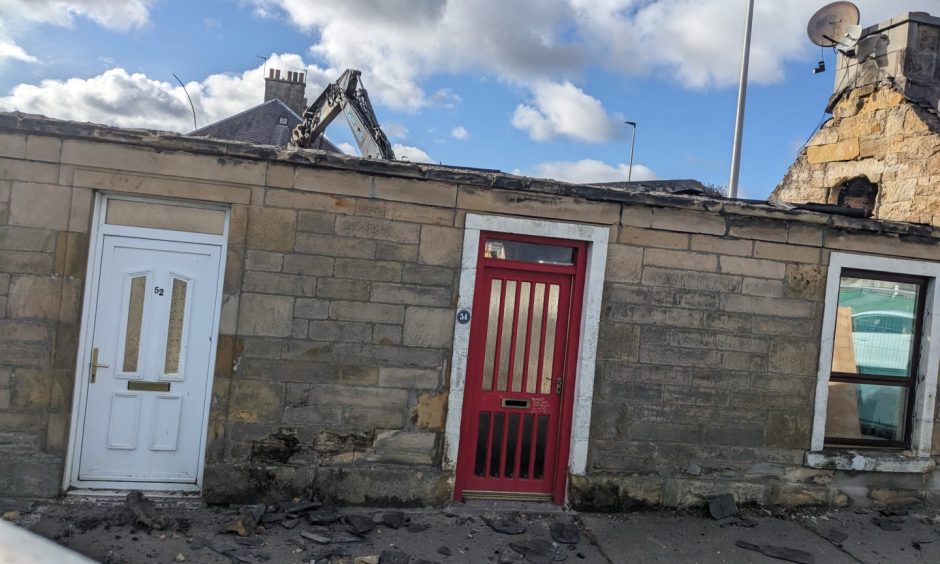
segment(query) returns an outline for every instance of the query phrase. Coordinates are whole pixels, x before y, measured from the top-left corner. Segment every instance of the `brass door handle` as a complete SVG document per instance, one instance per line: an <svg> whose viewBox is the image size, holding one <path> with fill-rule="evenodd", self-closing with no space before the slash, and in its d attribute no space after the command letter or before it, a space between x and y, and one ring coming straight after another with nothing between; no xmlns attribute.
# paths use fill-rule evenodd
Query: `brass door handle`
<svg viewBox="0 0 940 564"><path fill-rule="evenodd" d="M92 351L90 366L90 382L95 384L97 373L97 368L107 368L110 366L106 364L99 364L98 361L99 350L96 346Z"/></svg>

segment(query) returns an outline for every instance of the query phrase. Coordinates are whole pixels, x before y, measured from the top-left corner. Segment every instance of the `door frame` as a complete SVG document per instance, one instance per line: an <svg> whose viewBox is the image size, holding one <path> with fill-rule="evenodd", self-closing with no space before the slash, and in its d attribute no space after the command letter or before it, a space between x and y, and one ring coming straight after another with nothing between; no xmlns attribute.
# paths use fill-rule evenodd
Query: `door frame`
<svg viewBox="0 0 940 564"><path fill-rule="evenodd" d="M231 213L229 206L167 198L127 196L97 192L95 196L82 304L82 313L76 363L68 447L63 475L62 492L71 489L92 489L119 490L134 489L175 492L198 492L202 489L209 413L219 330L228 236ZM111 481L81 481L78 476L80 453L83 436L85 411L87 406L88 374L90 359L90 344L94 328L94 319L97 313L98 290L105 235L173 242L192 243L219 247L220 257L215 301L213 308L210 351L208 363L205 395L198 453L197 477L194 484L180 483ZM223 233L218 235L106 224L107 203L118 200L175 205L225 211Z"/></svg>
<svg viewBox="0 0 940 564"><path fill-rule="evenodd" d="M561 504L567 496L567 481L571 475L583 475L586 471L597 346L608 246L611 227L515 217L467 213L464 224L464 237L457 310L471 312L469 323L461 323L458 318L455 323L448 408L444 440L443 470L449 475L452 497L455 492L455 481L460 443L471 326L473 322L474 291L476 286L481 232L491 232L587 242L587 262L584 276L579 341L577 354L570 427L567 434L570 440L567 454L560 451L554 499L556 504ZM564 461L568 471L564 473Z"/></svg>

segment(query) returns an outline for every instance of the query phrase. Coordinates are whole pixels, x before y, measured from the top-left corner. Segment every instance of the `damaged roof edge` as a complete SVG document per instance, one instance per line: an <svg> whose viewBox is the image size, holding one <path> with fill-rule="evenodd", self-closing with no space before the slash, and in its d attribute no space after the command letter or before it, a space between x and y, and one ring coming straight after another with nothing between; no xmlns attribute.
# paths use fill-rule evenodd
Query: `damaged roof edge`
<svg viewBox="0 0 940 564"><path fill-rule="evenodd" d="M297 165L417 180L447 182L463 185L578 198L600 202L705 211L725 215L747 216L831 226L848 230L897 234L902 236L940 240L940 229L928 225L857 218L784 207L765 202L717 199L687 195L610 189L595 185L581 185L552 180L519 176L496 171L397 161L374 160L310 149L288 149L230 141L192 137L177 133L140 129L126 129L103 125L54 119L39 115L16 112L0 112L0 131L52 135L88 141L115 142L165 151L177 151L255 160L276 161Z"/></svg>

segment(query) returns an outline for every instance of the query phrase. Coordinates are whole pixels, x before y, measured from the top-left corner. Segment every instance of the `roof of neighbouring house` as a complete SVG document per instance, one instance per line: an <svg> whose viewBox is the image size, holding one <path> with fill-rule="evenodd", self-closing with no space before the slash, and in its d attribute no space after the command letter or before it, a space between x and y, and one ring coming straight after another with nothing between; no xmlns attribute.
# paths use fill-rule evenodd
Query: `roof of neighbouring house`
<svg viewBox="0 0 940 564"><path fill-rule="evenodd" d="M247 110L198 129L187 135L217 139L246 142L253 144L287 147L292 131L303 119L279 99L272 99ZM324 137L320 137L311 148L338 153L343 153L340 149Z"/></svg>

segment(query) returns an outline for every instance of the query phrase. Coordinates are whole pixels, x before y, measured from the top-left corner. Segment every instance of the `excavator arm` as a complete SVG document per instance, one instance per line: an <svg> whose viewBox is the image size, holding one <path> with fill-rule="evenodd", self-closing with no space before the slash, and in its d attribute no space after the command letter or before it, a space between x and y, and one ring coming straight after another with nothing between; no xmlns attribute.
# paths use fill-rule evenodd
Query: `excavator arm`
<svg viewBox="0 0 940 564"><path fill-rule="evenodd" d="M329 84L304 113L303 120L292 132L291 146L307 148L323 134L330 123L342 112L345 116L363 157L391 160L395 159L390 143L379 125L369 100L367 91L361 84L360 71L348 68L335 83Z"/></svg>

